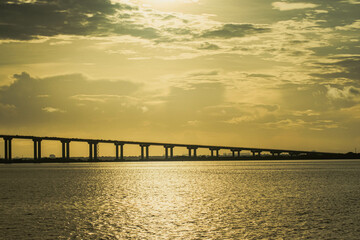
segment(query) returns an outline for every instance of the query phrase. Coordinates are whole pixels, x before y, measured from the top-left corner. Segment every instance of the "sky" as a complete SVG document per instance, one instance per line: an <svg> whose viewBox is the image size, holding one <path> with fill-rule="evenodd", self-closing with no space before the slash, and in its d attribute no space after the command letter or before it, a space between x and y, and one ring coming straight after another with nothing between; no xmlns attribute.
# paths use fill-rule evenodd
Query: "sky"
<svg viewBox="0 0 360 240"><path fill-rule="evenodd" d="M5 134L92 138L238 146L338 152L349 152L360 146L360 0L283 0L39 0L0 0L0 133Z"/></svg>

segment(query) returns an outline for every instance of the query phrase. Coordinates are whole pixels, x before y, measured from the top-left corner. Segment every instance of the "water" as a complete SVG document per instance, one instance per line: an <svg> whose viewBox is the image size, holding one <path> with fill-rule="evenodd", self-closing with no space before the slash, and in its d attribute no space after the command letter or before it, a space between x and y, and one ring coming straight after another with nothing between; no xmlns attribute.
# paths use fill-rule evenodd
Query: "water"
<svg viewBox="0 0 360 240"><path fill-rule="evenodd" d="M86 163L54 164L22 164L0 165L0 239L241 239L300 239L304 238L317 239L360 239L360 161L336 161L298 161L192 162Z"/></svg>

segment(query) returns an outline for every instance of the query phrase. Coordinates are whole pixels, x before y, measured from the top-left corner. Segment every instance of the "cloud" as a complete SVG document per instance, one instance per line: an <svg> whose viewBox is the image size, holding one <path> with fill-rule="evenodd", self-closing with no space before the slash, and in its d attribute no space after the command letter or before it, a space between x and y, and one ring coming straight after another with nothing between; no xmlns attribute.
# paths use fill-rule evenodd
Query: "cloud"
<svg viewBox="0 0 360 240"><path fill-rule="evenodd" d="M300 111L296 111L292 114L295 116L318 116L321 114L312 110L308 109L309 110Z"/></svg>
<svg viewBox="0 0 360 240"><path fill-rule="evenodd" d="M353 4L360 4L360 2L357 0L347 0L348 3Z"/></svg>
<svg viewBox="0 0 360 240"><path fill-rule="evenodd" d="M331 57L327 59L327 62L320 62L315 64L320 67L321 69L322 70L317 73L312 74L313 76L320 77L324 79L328 79L345 78L355 80L360 80L360 56L356 55L348 55L344 56L339 56Z"/></svg>
<svg viewBox="0 0 360 240"><path fill-rule="evenodd" d="M302 9L315 8L319 6L320 5L309 3L299 2L295 3L281 2L273 2L272 4L273 8L278 10L283 11L295 10Z"/></svg>
<svg viewBox="0 0 360 240"><path fill-rule="evenodd" d="M155 44L180 42L184 43L212 38L223 39L237 38L255 34L269 32L270 30L267 26L263 25L246 23L223 23L215 21L209 19L210 16L162 12L120 2L116 2L108 0L101 1L97 0L85 0L73 1L53 0L23 1L18 0L14 1L8 1L0 3L0 38L4 41L32 41L46 39L51 37L66 36L75 36L80 37L87 36L99 38L109 38L115 36L129 36L135 38L140 38ZM206 41L199 46L193 46L192 49L205 50L220 50L221 46ZM69 41L53 41L50 45L57 45L72 44Z"/></svg>
<svg viewBox="0 0 360 240"><path fill-rule="evenodd" d="M145 121L149 125L164 128L171 126L179 126L186 128L193 121L199 121L203 117L201 110L207 107L223 103L224 99L225 85L220 82L189 82L183 85L175 84L169 88L167 94L155 95L149 90L152 86L122 80L90 79L80 74L61 75L43 78L39 77L34 77L24 72L13 76L14 80L10 85L0 87L0 124L4 126L10 125L34 128L41 125L41 129L46 129L50 127L64 126L68 129L87 129L94 125L99 129L120 129L127 129L136 128L136 132ZM205 72L194 74L206 78L216 76L219 72L213 71ZM170 86L162 86L161 91L165 90ZM197 78L193 75L190 79Z"/></svg>
<svg viewBox="0 0 360 240"><path fill-rule="evenodd" d="M29 40L41 37L49 37L59 35L94 36L123 35L129 35L149 39L157 37L157 30L149 27L145 27L132 21L128 21L130 15L125 13L135 11L139 8L122 3L113 3L108 0L101 1L97 0L80 0L76 1L62 0L42 0L27 2L17 0L15 1L0 2L0 39Z"/></svg>
<svg viewBox="0 0 360 240"><path fill-rule="evenodd" d="M193 78L194 77L204 77L215 76L219 75L220 71L218 70L204 70L200 71L196 71L187 73L186 76L187 77Z"/></svg>
<svg viewBox="0 0 360 240"><path fill-rule="evenodd" d="M355 21L351 24L343 26L337 26L336 29L338 30L353 31L358 31L360 28L360 20L357 20Z"/></svg>
<svg viewBox="0 0 360 240"><path fill-rule="evenodd" d="M209 43L210 42L205 42L201 44L198 48L198 49L203 50L217 50L221 48L218 45Z"/></svg>
<svg viewBox="0 0 360 240"><path fill-rule="evenodd" d="M43 107L42 110L49 113L53 113L57 112L64 113L65 111L58 108L50 107Z"/></svg>
<svg viewBox="0 0 360 240"><path fill-rule="evenodd" d="M242 37L249 35L260 33L269 32L270 28L266 26L251 24L250 24L249 24L227 23L219 27L215 27L215 28L204 31L201 37L206 38L223 38L227 39L231 38Z"/></svg>
<svg viewBox="0 0 360 240"><path fill-rule="evenodd" d="M0 119L0 122L5 123L9 121L20 122L25 125L29 123L49 121L62 122L66 122L74 120L78 121L86 119L91 116L94 121L101 119L96 112L96 108L101 109L108 118L113 114L116 116L125 108L135 109L139 102L132 95L142 86L139 84L118 80L91 80L80 74L65 75L43 78L37 78L30 76L27 72L22 73L13 75L14 81L11 85L0 87L0 106L4 106L8 109L11 105L11 111L16 112L16 118L13 119L14 115L7 115ZM49 119L49 113L62 113L60 118ZM9 111L2 107L1 112ZM105 106L103 102L107 103Z"/></svg>
<svg viewBox="0 0 360 240"><path fill-rule="evenodd" d="M328 129L335 129L340 127L339 123L335 122L332 120L323 119L319 120L310 121L306 121L302 119L296 118L298 119L287 119L281 120L274 122L270 122L265 124L266 127L276 129L283 129L287 130L292 129L306 129L316 131L322 131Z"/></svg>
<svg viewBox="0 0 360 240"><path fill-rule="evenodd" d="M327 90L327 96L331 99L335 100L340 99L355 100L360 101L360 88L357 88L350 86L345 87L342 89L330 86L331 85L326 85Z"/></svg>

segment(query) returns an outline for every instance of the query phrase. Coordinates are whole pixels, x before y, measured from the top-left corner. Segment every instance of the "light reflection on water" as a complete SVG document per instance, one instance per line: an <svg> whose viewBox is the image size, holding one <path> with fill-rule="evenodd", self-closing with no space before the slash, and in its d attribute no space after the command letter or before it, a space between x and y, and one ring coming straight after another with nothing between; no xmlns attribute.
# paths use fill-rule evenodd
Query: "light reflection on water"
<svg viewBox="0 0 360 240"><path fill-rule="evenodd" d="M347 161L293 161L199 162L80 163L62 164L17 164L0 166L0 239L122 239L126 238L141 239L234 239L282 238L289 239L300 238L327 239L331 238L356 239L360 236L360 161Z"/></svg>

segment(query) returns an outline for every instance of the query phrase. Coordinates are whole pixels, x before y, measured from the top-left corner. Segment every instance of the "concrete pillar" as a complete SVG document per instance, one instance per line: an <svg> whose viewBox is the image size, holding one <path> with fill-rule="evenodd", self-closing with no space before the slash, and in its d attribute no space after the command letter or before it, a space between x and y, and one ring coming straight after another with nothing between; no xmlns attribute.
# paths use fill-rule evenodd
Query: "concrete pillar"
<svg viewBox="0 0 360 240"><path fill-rule="evenodd" d="M142 145L140 145L141 149L141 160L145 159L144 158L144 146Z"/></svg>
<svg viewBox="0 0 360 240"><path fill-rule="evenodd" d="M38 156L38 158L40 161L42 157L41 154L41 140L39 140L37 141L38 147L38 154L37 152Z"/></svg>
<svg viewBox="0 0 360 240"><path fill-rule="evenodd" d="M173 156L173 150L174 146L165 145L164 147L165 149L165 159L172 158L173 158L174 154Z"/></svg>
<svg viewBox="0 0 360 240"><path fill-rule="evenodd" d="M12 138L8 139L8 160L11 161L12 159L12 139L10 139Z"/></svg>
<svg viewBox="0 0 360 240"><path fill-rule="evenodd" d="M171 146L170 149L170 158L173 158L173 148L175 147Z"/></svg>
<svg viewBox="0 0 360 240"><path fill-rule="evenodd" d="M115 145L116 155L115 153L116 157L117 162L119 159L119 146L116 142Z"/></svg>
<svg viewBox="0 0 360 240"><path fill-rule="evenodd" d="M34 145L34 160L41 160L41 141L43 140L39 139L33 139Z"/></svg>
<svg viewBox="0 0 360 240"><path fill-rule="evenodd" d="M240 154L241 150L236 151L238 152L238 157L240 158L241 155Z"/></svg>
<svg viewBox="0 0 360 240"><path fill-rule="evenodd" d="M120 159L123 160L124 160L123 148L123 144L120 144Z"/></svg>
<svg viewBox="0 0 360 240"><path fill-rule="evenodd" d="M9 160L8 149L8 143L7 139L4 139L4 158L5 160Z"/></svg>
<svg viewBox="0 0 360 240"><path fill-rule="evenodd" d="M38 155L37 150L38 152L37 144L37 140L33 139L34 147L33 151L34 155L34 159L35 161L38 157L37 158Z"/></svg>
<svg viewBox="0 0 360 240"><path fill-rule="evenodd" d="M211 157L214 157L214 150L212 149L210 149L211 153Z"/></svg>
<svg viewBox="0 0 360 240"><path fill-rule="evenodd" d="M194 157L197 157L197 148L195 148L193 149L194 153Z"/></svg>
<svg viewBox="0 0 360 240"><path fill-rule="evenodd" d="M98 143L96 142L94 143L93 144L93 148L94 156L94 160L98 160Z"/></svg>
<svg viewBox="0 0 360 240"><path fill-rule="evenodd" d="M191 147L190 149L188 146L188 154L190 158L192 155Z"/></svg>
<svg viewBox="0 0 360 240"><path fill-rule="evenodd" d="M146 159L149 159L149 145L147 145L145 146L146 154Z"/></svg>
<svg viewBox="0 0 360 240"><path fill-rule="evenodd" d="M257 152L253 151L252 150L253 157L255 157L255 153Z"/></svg>
<svg viewBox="0 0 360 240"><path fill-rule="evenodd" d="M216 149L216 157L219 158L219 149Z"/></svg>
<svg viewBox="0 0 360 240"><path fill-rule="evenodd" d="M166 146L164 146L165 152L165 159L168 159L168 147Z"/></svg>
<svg viewBox="0 0 360 240"><path fill-rule="evenodd" d="M69 160L70 158L70 141L68 140L63 140L61 141L62 145L62 159L65 160L65 159Z"/></svg>
<svg viewBox="0 0 360 240"><path fill-rule="evenodd" d="M235 150L231 150L232 152L232 157L235 158Z"/></svg>
<svg viewBox="0 0 360 240"><path fill-rule="evenodd" d="M89 143L89 159L90 161L93 160L93 143L89 142L88 145Z"/></svg>
<svg viewBox="0 0 360 240"><path fill-rule="evenodd" d="M64 160L66 157L66 143L63 141L61 141L62 145L62 159Z"/></svg>
<svg viewBox="0 0 360 240"><path fill-rule="evenodd" d="M70 141L67 141L66 144L66 159L69 160L70 158Z"/></svg>
<svg viewBox="0 0 360 240"><path fill-rule="evenodd" d="M119 158L121 160L123 160L123 145L125 144L119 143L114 143L115 145L116 155L116 159L118 162Z"/></svg>
<svg viewBox="0 0 360 240"><path fill-rule="evenodd" d="M10 138L4 138L4 159L8 161L11 161L12 159L12 139Z"/></svg>

